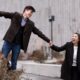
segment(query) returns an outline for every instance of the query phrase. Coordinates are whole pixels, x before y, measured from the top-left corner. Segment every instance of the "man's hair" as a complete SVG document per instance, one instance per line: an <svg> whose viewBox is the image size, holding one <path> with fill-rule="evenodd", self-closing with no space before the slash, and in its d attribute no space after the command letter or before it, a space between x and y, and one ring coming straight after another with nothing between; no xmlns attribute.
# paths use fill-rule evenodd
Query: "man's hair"
<svg viewBox="0 0 80 80"><path fill-rule="evenodd" d="M26 6L23 11L24 13L26 9L27 10L32 10L32 12L35 12L35 8L32 6Z"/></svg>

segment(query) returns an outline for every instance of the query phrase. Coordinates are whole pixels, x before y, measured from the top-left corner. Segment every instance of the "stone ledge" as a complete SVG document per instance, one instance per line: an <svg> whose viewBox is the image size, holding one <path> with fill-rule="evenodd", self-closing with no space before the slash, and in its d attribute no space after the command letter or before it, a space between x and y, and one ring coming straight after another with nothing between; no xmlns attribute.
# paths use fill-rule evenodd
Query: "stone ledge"
<svg viewBox="0 0 80 80"><path fill-rule="evenodd" d="M32 74L45 76L52 77L60 77L60 73L61 65L53 64L44 64L38 63L31 61L18 61L17 69L23 69L24 73L28 73Z"/></svg>

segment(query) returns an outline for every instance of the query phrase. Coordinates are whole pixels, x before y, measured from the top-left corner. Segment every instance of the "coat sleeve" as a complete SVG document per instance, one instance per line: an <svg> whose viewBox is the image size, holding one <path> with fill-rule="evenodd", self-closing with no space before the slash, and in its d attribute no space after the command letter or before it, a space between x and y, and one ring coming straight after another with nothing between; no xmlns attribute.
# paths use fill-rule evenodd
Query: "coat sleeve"
<svg viewBox="0 0 80 80"><path fill-rule="evenodd" d="M59 47L55 45L53 45L50 47L54 50L59 52L62 51L66 50L67 44L68 43L64 44L63 46Z"/></svg>
<svg viewBox="0 0 80 80"><path fill-rule="evenodd" d="M45 36L39 29L34 26L33 29L33 33L37 35L44 40L49 43L50 41L50 39Z"/></svg>
<svg viewBox="0 0 80 80"><path fill-rule="evenodd" d="M14 13L7 12L1 11L0 12L0 17L11 18L14 16Z"/></svg>

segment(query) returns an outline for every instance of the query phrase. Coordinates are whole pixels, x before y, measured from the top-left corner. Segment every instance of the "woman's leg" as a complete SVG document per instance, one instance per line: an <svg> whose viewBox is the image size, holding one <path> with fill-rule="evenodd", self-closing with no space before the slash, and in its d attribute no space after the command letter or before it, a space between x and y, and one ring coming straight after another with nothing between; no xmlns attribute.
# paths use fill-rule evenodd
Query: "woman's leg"
<svg viewBox="0 0 80 80"><path fill-rule="evenodd" d="M72 67L71 72L71 80L78 80L78 71L77 67L73 66L75 67Z"/></svg>

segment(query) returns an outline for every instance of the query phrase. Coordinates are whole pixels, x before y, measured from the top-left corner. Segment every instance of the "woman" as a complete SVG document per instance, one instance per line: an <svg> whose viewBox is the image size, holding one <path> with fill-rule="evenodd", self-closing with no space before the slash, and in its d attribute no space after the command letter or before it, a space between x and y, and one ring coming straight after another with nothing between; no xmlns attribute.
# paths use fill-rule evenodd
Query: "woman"
<svg viewBox="0 0 80 80"><path fill-rule="evenodd" d="M52 46L50 43L50 47L54 50L59 52L60 51L66 50L64 51L66 51L64 63L63 62L64 68L64 80L80 80L80 35L78 33L74 33L72 36L72 38L71 42L68 42L64 45L60 47L57 47L57 46L53 44Z"/></svg>

